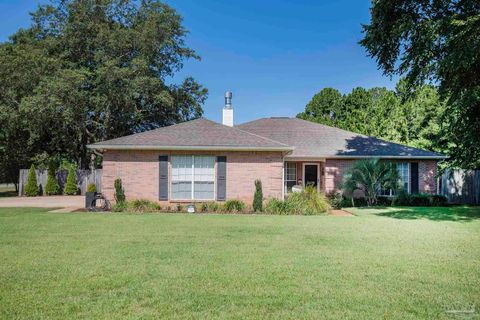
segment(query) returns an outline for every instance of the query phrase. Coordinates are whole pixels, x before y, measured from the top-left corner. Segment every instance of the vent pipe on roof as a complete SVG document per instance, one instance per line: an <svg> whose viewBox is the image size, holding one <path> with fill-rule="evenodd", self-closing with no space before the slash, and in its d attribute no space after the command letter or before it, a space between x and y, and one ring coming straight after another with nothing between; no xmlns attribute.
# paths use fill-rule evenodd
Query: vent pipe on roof
<svg viewBox="0 0 480 320"><path fill-rule="evenodd" d="M225 105L223 109L223 117L222 124L228 126L233 127L233 110L231 100L232 102L232 92L228 91L226 92L225 93Z"/></svg>

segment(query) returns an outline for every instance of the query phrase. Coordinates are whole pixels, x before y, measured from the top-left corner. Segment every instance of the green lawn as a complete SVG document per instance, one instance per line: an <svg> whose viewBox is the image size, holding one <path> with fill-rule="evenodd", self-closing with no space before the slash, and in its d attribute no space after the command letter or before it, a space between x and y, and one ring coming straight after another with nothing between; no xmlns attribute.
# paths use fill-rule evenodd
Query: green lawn
<svg viewBox="0 0 480 320"><path fill-rule="evenodd" d="M261 318L390 319L456 319L450 311L475 310L477 318L480 312L480 208L459 208L441 209L443 214L427 214L438 208L355 209L355 217L309 216L219 215L155 214L96 214L86 213L68 214L48 213L39 209L0 209L0 319L72 318L99 319L137 318L220 319L228 318L247 319Z"/></svg>

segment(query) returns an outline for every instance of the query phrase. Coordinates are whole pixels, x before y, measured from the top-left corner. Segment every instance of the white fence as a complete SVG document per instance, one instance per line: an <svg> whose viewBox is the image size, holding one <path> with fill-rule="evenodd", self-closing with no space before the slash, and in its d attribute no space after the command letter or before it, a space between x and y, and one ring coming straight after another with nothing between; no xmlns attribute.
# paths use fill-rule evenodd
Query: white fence
<svg viewBox="0 0 480 320"><path fill-rule="evenodd" d="M93 171L89 170L76 170L77 180L77 186L83 196L86 191L87 185L94 182L97 188L97 192L101 192L101 183L102 169L97 169ZM45 186L47 182L48 170L42 170L38 169L36 172L37 183L39 186L42 195L44 193ZM24 188L27 180L28 174L29 169L21 169L19 173L19 196L24 196ZM68 172L65 170L60 170L56 172L56 177L62 191L66 183L67 175Z"/></svg>

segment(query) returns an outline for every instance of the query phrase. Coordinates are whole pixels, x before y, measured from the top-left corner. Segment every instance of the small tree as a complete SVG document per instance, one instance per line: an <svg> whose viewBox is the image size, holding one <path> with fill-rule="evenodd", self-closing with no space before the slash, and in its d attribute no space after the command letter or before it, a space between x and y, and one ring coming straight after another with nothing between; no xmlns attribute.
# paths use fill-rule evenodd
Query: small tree
<svg viewBox="0 0 480 320"><path fill-rule="evenodd" d="M253 208L255 212L262 212L263 210L263 197L262 184L260 180L255 180L255 192L253 202Z"/></svg>
<svg viewBox="0 0 480 320"><path fill-rule="evenodd" d="M54 163L53 162L49 164L48 171L47 182L45 188L45 194L50 195L56 195L60 193L60 187L57 181L56 176L56 167Z"/></svg>
<svg viewBox="0 0 480 320"><path fill-rule="evenodd" d="M114 183L115 192L114 196L117 203L122 203L126 201L126 199L124 191L122 184L122 180L119 178L117 178Z"/></svg>
<svg viewBox="0 0 480 320"><path fill-rule="evenodd" d="M77 185L77 181L75 169L74 170L73 166L68 169L68 171L66 185L65 184L64 193L67 195L76 195L78 190Z"/></svg>
<svg viewBox="0 0 480 320"><path fill-rule="evenodd" d="M36 170L34 164L32 164L30 168L28 173L27 182L25 188L25 195L28 196L38 196L39 194L39 188L37 183L36 174Z"/></svg>
<svg viewBox="0 0 480 320"><path fill-rule="evenodd" d="M353 197L353 193L357 190L362 191L366 199L368 207L377 203L377 198L382 190L391 189L398 191L399 187L400 176L396 168L396 164L388 161L384 161L377 159L363 159L355 162L350 170L345 175L343 185L344 191Z"/></svg>

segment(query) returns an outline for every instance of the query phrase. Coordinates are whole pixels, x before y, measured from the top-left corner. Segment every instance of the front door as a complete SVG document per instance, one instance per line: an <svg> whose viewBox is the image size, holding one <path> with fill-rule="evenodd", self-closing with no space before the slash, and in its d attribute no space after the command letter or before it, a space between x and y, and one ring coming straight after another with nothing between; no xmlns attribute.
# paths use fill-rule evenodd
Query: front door
<svg viewBox="0 0 480 320"><path fill-rule="evenodd" d="M318 164L305 164L304 167L304 182L305 186L311 185L316 187L318 188L319 179L318 176Z"/></svg>

